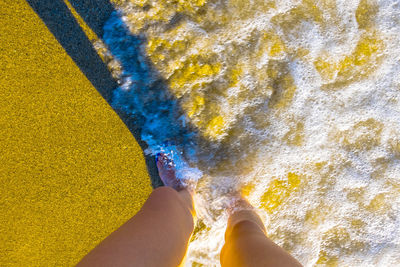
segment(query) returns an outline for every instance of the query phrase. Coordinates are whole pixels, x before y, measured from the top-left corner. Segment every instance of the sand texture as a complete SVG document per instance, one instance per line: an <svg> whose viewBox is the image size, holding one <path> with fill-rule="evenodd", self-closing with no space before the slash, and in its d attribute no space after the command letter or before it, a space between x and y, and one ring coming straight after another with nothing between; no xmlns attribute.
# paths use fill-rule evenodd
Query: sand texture
<svg viewBox="0 0 400 267"><path fill-rule="evenodd" d="M151 191L150 181L141 149L123 122L84 75L27 2L20 0L3 0L0 4L0 148L0 266L72 266L101 240L137 212Z"/></svg>

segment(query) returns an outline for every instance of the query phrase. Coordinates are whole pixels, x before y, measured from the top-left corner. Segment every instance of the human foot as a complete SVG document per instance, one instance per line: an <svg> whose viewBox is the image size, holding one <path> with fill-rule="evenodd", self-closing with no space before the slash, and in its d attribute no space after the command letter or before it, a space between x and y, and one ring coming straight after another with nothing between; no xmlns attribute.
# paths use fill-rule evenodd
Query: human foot
<svg viewBox="0 0 400 267"><path fill-rule="evenodd" d="M254 208L239 192L235 192L230 194L229 195L230 200L227 209L228 214L231 215L236 212L242 210L254 210Z"/></svg>
<svg viewBox="0 0 400 267"><path fill-rule="evenodd" d="M164 153L159 153L161 154L157 154L156 159L157 166L159 173L161 179L165 186L171 187L177 191L181 199L188 209L189 209L193 216L195 216L194 201L193 203L194 187L190 184L184 183L177 178L175 172L175 165L171 159Z"/></svg>
<svg viewBox="0 0 400 267"><path fill-rule="evenodd" d="M174 163L167 155L163 153L159 153L156 157L156 161L158 170L159 171L159 175L164 185L172 188L179 192L180 191L184 189L185 189L185 187L181 181L176 178L175 171L175 167Z"/></svg>
<svg viewBox="0 0 400 267"><path fill-rule="evenodd" d="M228 236L232 230L234 226L241 222L246 221L256 224L263 233L266 234L266 230L264 225L255 208L238 192L231 193L231 200L227 209L227 212L229 216L228 225L226 233L226 236Z"/></svg>

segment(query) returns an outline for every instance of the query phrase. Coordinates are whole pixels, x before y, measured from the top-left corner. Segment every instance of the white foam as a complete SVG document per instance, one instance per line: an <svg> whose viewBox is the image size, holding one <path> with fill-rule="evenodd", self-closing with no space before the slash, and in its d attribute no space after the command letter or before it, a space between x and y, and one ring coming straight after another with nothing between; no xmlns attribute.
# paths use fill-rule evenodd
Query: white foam
<svg viewBox="0 0 400 267"><path fill-rule="evenodd" d="M316 1L316 5L322 12L320 23L307 16L314 10L306 10L306 15L291 13L296 7L307 8L306 1L282 1L262 14L256 7L258 1L250 1L248 7L241 9L229 8L231 20L226 21L219 17L228 12L222 8L232 2L214 0L205 5L204 12L216 12L213 17L190 11L176 27L183 25L173 35L165 28L169 20L159 20L133 2L122 5L119 15L113 14L105 28L105 43L109 46L115 62L119 62L123 70L119 75L122 86L115 93L114 106L138 117L144 133L142 139L149 144L148 153L166 152L172 154L177 165L179 178L199 179L197 204L199 220L205 226L196 233L189 247L187 265L198 263L207 266L219 266L219 252L222 246L227 217L223 210L229 202L226 193L248 184L255 185L247 198L259 210L271 239L289 251L306 266L324 265L357 266L400 266L400 139L400 1L377 1L378 8L369 28L360 29L355 15L360 1L336 1L335 10L327 10ZM218 82L211 89L206 86L195 89L189 81L178 94L170 96L166 87L159 88L152 82L161 73L166 80L174 75L160 64L155 69L145 60L146 42L135 39L133 35L141 35L149 39L160 38L172 43L178 39L187 41L187 46L177 60L171 56L173 50L163 49L167 62L183 61L193 55L214 55L209 61L221 63L221 71L214 76L198 78L195 82ZM200 122L217 115L209 106L216 103L228 126L214 141L205 135ZM282 104L287 88L283 90L281 98L275 94L284 80L277 78L274 83L267 74L272 63L279 74L290 76L296 88L291 99ZM259 57L254 56L263 44L260 36L265 32L272 33L279 37L285 48L280 54L272 55L264 51ZM327 78L318 71L315 63L318 57L329 55L330 63L339 65L347 60L352 66ZM190 103L195 93L204 95L205 107L190 119L180 107ZM357 54L355 50L365 36L372 36L382 43L368 59L368 47ZM243 73L238 84L233 87L227 75L231 69L229 62L243 66ZM268 191L283 190L284 199L276 207L268 209ZM292 16L297 16L291 29L297 29L295 33L287 33L284 20ZM288 176L291 172L299 177L299 185L291 185ZM221 24L207 31L207 25L216 21ZM131 29L124 34L117 34L123 31L122 21ZM164 1L151 1L153 6L163 7ZM274 188L274 181L281 181L284 189ZM178 13L172 6L164 12ZM363 55L369 62L363 65L362 60ZM261 90L268 86L273 87L271 91Z"/></svg>

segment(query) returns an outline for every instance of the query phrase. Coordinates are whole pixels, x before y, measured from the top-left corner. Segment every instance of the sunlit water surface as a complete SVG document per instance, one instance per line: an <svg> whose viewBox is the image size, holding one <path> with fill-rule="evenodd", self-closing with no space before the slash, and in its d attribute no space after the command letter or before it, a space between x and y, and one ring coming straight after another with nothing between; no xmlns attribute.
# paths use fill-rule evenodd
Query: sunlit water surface
<svg viewBox="0 0 400 267"><path fill-rule="evenodd" d="M131 0L123 3L105 26L104 40L111 53L103 54L121 86L114 93L114 106L134 116L142 129L142 138L150 145L146 153L170 152L177 163L179 177L199 179L197 188L198 224L190 244L186 264L190 266L218 266L227 217L223 209L229 201L226 194L239 189L258 210L265 223L269 237L290 252L306 266L400 266L400 0L322 1L200 0L193 1L177 0Z"/></svg>

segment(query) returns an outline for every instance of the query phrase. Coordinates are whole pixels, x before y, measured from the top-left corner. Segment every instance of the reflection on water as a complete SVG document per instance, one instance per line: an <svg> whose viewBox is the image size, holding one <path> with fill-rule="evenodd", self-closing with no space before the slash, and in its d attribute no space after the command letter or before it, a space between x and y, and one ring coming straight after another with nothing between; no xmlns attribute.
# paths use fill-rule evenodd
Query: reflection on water
<svg viewBox="0 0 400 267"><path fill-rule="evenodd" d="M241 190L259 210L265 222L269 236L307 266L395 266L400 264L400 107L400 2L395 0L323 1L200 0L194 1L126 0L109 20L105 28L104 41L112 53L106 56L110 68L122 84L114 93L114 106L136 117L142 131L142 139L150 145L147 153L173 152L181 177L198 178L198 206L199 222L189 248L188 265L217 266L227 218L223 210L229 199L224 195L231 190Z"/></svg>

